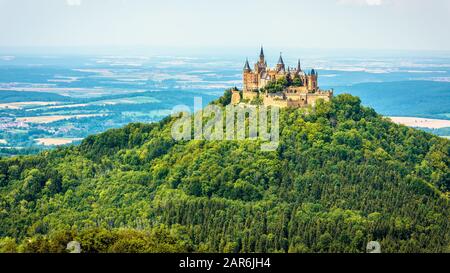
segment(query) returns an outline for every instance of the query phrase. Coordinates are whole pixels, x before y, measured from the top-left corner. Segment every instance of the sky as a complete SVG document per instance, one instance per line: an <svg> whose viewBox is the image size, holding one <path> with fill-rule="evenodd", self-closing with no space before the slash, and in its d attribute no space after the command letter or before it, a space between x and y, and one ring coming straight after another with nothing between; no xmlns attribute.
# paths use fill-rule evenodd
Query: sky
<svg viewBox="0 0 450 273"><path fill-rule="evenodd" d="M0 47L116 47L139 46L168 47L259 47L262 43L267 47L324 48L333 49L364 49L435 50L446 51L450 50L450 0L261 0L83 0L0 0Z"/></svg>

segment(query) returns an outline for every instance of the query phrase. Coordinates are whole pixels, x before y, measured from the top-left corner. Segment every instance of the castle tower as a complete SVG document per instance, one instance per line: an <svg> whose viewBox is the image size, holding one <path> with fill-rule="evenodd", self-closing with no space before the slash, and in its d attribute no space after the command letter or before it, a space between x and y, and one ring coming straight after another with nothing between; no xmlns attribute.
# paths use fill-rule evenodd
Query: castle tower
<svg viewBox="0 0 450 273"><path fill-rule="evenodd" d="M243 88L244 92L251 91L258 89L258 80L259 74L258 70L254 71L252 71L249 64L248 59L247 59L244 66L243 71ZM258 69L258 67L254 68Z"/></svg>
<svg viewBox="0 0 450 273"><path fill-rule="evenodd" d="M276 68L277 72L285 72L285 66L282 56L281 52L280 51L280 55Z"/></svg>
<svg viewBox="0 0 450 273"><path fill-rule="evenodd" d="M264 53L263 46L261 46L261 48L258 62L255 65L255 69L256 73L261 74L265 72L266 72L267 68L267 61L266 63Z"/></svg>
<svg viewBox="0 0 450 273"><path fill-rule="evenodd" d="M307 77L308 89L310 91L316 91L318 88L318 75L317 73L313 68Z"/></svg>
<svg viewBox="0 0 450 273"><path fill-rule="evenodd" d="M261 47L259 59L259 63L261 64L265 64L265 59L263 47L262 45Z"/></svg>
<svg viewBox="0 0 450 273"><path fill-rule="evenodd" d="M297 71L299 72L303 71L301 69L301 63L299 58L297 66Z"/></svg>
<svg viewBox="0 0 450 273"><path fill-rule="evenodd" d="M247 57L243 70L243 86L244 90L250 89L248 87L252 85L252 71L249 64L248 59Z"/></svg>
<svg viewBox="0 0 450 273"><path fill-rule="evenodd" d="M251 69L249 65L248 59L247 57L244 67L244 72L248 72L247 73L251 72Z"/></svg>
<svg viewBox="0 0 450 273"><path fill-rule="evenodd" d="M236 105L240 103L241 101L241 96L237 88L236 87L230 92L232 92L231 103L232 105Z"/></svg>

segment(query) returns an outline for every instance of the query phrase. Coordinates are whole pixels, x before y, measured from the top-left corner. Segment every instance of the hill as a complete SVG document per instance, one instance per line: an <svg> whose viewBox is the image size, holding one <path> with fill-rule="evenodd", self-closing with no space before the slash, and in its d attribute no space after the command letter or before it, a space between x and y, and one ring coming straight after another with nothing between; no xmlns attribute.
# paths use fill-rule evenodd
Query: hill
<svg viewBox="0 0 450 273"><path fill-rule="evenodd" d="M4 103L17 102L41 101L54 101L69 102L74 100L69 97L63 96L58 94L46 92L42 92L20 91L14 91L0 90L0 101Z"/></svg>
<svg viewBox="0 0 450 273"><path fill-rule="evenodd" d="M359 98L340 94L329 103L320 103L307 114L302 109L282 109L280 120L280 145L275 152L263 152L257 141L174 141L171 136L172 117L154 124L134 124L86 138L80 145L43 152L37 155L0 159L0 252L63 252L68 241L81 241L83 251L91 252L364 252L368 241L379 240L383 252L450 252L450 233L448 195L450 188L449 156L450 141L427 133L391 123L371 109L361 106ZM229 94L214 103L226 105L229 101Z"/></svg>

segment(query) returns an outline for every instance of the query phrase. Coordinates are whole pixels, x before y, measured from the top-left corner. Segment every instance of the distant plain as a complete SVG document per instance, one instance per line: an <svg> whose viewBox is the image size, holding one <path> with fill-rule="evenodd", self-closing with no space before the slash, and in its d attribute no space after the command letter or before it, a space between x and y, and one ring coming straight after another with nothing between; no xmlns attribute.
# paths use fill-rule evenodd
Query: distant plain
<svg viewBox="0 0 450 273"><path fill-rule="evenodd" d="M241 85L242 66L246 56L214 57L203 55L182 55L120 56L88 55L78 56L56 55L13 55L0 53L0 154L15 154L28 149L32 152L55 145L76 143L88 135L123 126L131 122L154 122L170 114L174 105L185 104L192 108L194 96L202 97L204 105L222 95L225 89ZM319 83L322 88L334 88L335 94L350 93L360 97L364 105L372 107L379 113L387 116L408 118L394 121L414 127L421 127L425 130L440 136L450 136L450 126L446 126L450 120L450 56L431 56L419 54L400 57L380 56L355 57L348 54L331 56L293 54L284 56L287 65L296 66L297 57L301 57L303 70L314 68L319 71ZM427 123L411 122L410 117L428 119ZM274 66L276 55L268 57L269 66ZM430 119L445 120L435 127ZM256 58L249 57L252 63Z"/></svg>

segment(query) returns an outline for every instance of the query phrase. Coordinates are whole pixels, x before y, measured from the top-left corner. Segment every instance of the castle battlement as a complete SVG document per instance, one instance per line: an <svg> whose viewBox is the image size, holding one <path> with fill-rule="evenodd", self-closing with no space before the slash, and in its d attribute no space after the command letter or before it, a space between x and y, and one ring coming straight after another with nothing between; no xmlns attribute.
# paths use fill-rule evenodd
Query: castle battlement
<svg viewBox="0 0 450 273"><path fill-rule="evenodd" d="M275 68L268 67L265 57L263 47L261 48L259 59L254 65L254 69L251 69L247 58L243 71L243 87L242 96L236 91L233 92L232 99L232 104L237 104L243 101L251 101L259 98L262 103L267 106L274 105L282 107L303 107L309 105L315 105L316 101L320 99L328 101L333 97L333 90L321 90L318 85L318 73L314 68L307 73L302 70L300 60L299 60L296 68L286 68L281 53ZM270 86L282 80L284 84L281 90L273 91Z"/></svg>

